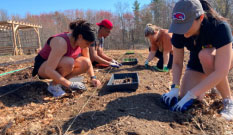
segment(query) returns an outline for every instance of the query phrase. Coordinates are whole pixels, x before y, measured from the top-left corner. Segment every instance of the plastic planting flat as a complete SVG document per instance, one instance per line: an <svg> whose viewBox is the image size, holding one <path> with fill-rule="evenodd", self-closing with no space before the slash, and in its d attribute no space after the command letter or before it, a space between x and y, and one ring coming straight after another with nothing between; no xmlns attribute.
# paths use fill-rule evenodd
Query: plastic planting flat
<svg viewBox="0 0 233 135"><path fill-rule="evenodd" d="M117 74L113 74L110 79L107 85L108 90L113 91L136 91L138 89L139 83L139 78L137 73L119 73Z"/></svg>
<svg viewBox="0 0 233 135"><path fill-rule="evenodd" d="M135 53L133 51L129 51L125 53L126 55L133 54Z"/></svg>
<svg viewBox="0 0 233 135"><path fill-rule="evenodd" d="M136 65L138 62L139 61L135 58L127 58L123 60L122 65Z"/></svg>

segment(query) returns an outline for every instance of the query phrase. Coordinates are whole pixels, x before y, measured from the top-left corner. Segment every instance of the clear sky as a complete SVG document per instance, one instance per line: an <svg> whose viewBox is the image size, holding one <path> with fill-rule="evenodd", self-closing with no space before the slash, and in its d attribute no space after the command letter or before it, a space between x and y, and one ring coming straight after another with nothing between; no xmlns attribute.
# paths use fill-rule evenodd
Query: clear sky
<svg viewBox="0 0 233 135"><path fill-rule="evenodd" d="M58 11L62 11L70 9L74 9L87 10L89 9L94 10L105 10L109 11L114 12L116 11L116 7L115 5L120 2L123 4L125 3L129 5L129 11L132 11L132 7L135 0L1 0L0 5L0 9L3 10L7 11L8 15L13 15L17 14L23 17L26 13L30 12L31 14L50 13L48 12ZM140 9L144 4L148 4L152 1L150 0L137 0L140 4Z"/></svg>

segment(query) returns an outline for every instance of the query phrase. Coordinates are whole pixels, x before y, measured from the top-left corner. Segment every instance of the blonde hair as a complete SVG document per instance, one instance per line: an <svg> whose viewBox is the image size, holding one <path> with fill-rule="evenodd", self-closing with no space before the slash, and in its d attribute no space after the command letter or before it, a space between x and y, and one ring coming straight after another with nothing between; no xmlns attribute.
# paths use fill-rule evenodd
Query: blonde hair
<svg viewBox="0 0 233 135"><path fill-rule="evenodd" d="M144 31L145 37L147 37L147 36L155 34L155 31L159 31L161 28L155 25L148 23L146 26L145 30Z"/></svg>

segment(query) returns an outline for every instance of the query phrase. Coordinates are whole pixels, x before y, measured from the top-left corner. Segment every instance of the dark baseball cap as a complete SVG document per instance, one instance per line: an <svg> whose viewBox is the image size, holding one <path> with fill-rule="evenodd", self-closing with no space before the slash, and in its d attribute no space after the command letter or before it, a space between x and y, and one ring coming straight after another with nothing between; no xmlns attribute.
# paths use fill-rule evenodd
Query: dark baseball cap
<svg viewBox="0 0 233 135"><path fill-rule="evenodd" d="M172 19L172 23L169 30L170 33L180 34L184 34L189 30L192 25L194 20L199 17L203 14L204 14L204 11L201 4L199 0L179 0L175 5L174 10L173 8Z"/></svg>

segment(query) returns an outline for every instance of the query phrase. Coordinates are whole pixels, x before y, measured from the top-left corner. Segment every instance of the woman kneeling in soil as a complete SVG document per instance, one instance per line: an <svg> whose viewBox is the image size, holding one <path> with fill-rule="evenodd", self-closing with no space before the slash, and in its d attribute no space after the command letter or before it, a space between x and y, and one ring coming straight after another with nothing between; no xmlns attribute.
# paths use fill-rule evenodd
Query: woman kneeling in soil
<svg viewBox="0 0 233 135"><path fill-rule="evenodd" d="M171 40L172 34L167 32L169 31L166 29L162 29L159 27L155 25L149 24L148 23L145 29L145 37L147 37L150 43L149 54L147 59L145 62L145 67L148 68L149 64L150 61L153 60L154 57L157 57L159 60L156 67L155 65L153 68L158 71L167 72L172 68L172 59L173 61L172 48Z"/></svg>
<svg viewBox="0 0 233 135"><path fill-rule="evenodd" d="M100 81L96 79L91 62L89 56L89 51L88 47L95 41L95 30L93 26L89 23L84 20L80 19L70 23L70 28L73 32L69 33L68 32L55 35L49 38L46 43L44 47L35 58L35 62L33 72L33 76L37 75L42 79L51 79L53 80L48 87L48 91L53 94L54 97L62 97L65 93L61 87L61 85L74 90L84 90L86 89L84 84L80 82L72 82L67 79L87 72L90 76L92 82L94 86L99 86L101 85Z"/></svg>
<svg viewBox="0 0 233 135"><path fill-rule="evenodd" d="M162 100L166 105L171 106L173 111L184 111L188 109L192 104L194 99L201 99L203 94L207 91L216 86L220 93L223 99L224 108L221 113L222 117L228 120L233 120L233 98L232 98L227 76L229 71L232 67L233 58L232 51L232 36L230 27L225 18L222 17L217 14L206 0L181 0L177 2L173 10L173 20L172 24L170 28L170 32L173 32L172 42L174 46L173 55L174 53L173 68L172 66L173 74L173 84L170 92L163 95ZM184 56L184 46L190 51L190 58L182 81L180 91L180 95L182 98L178 103L179 88L180 80L182 72Z"/></svg>

